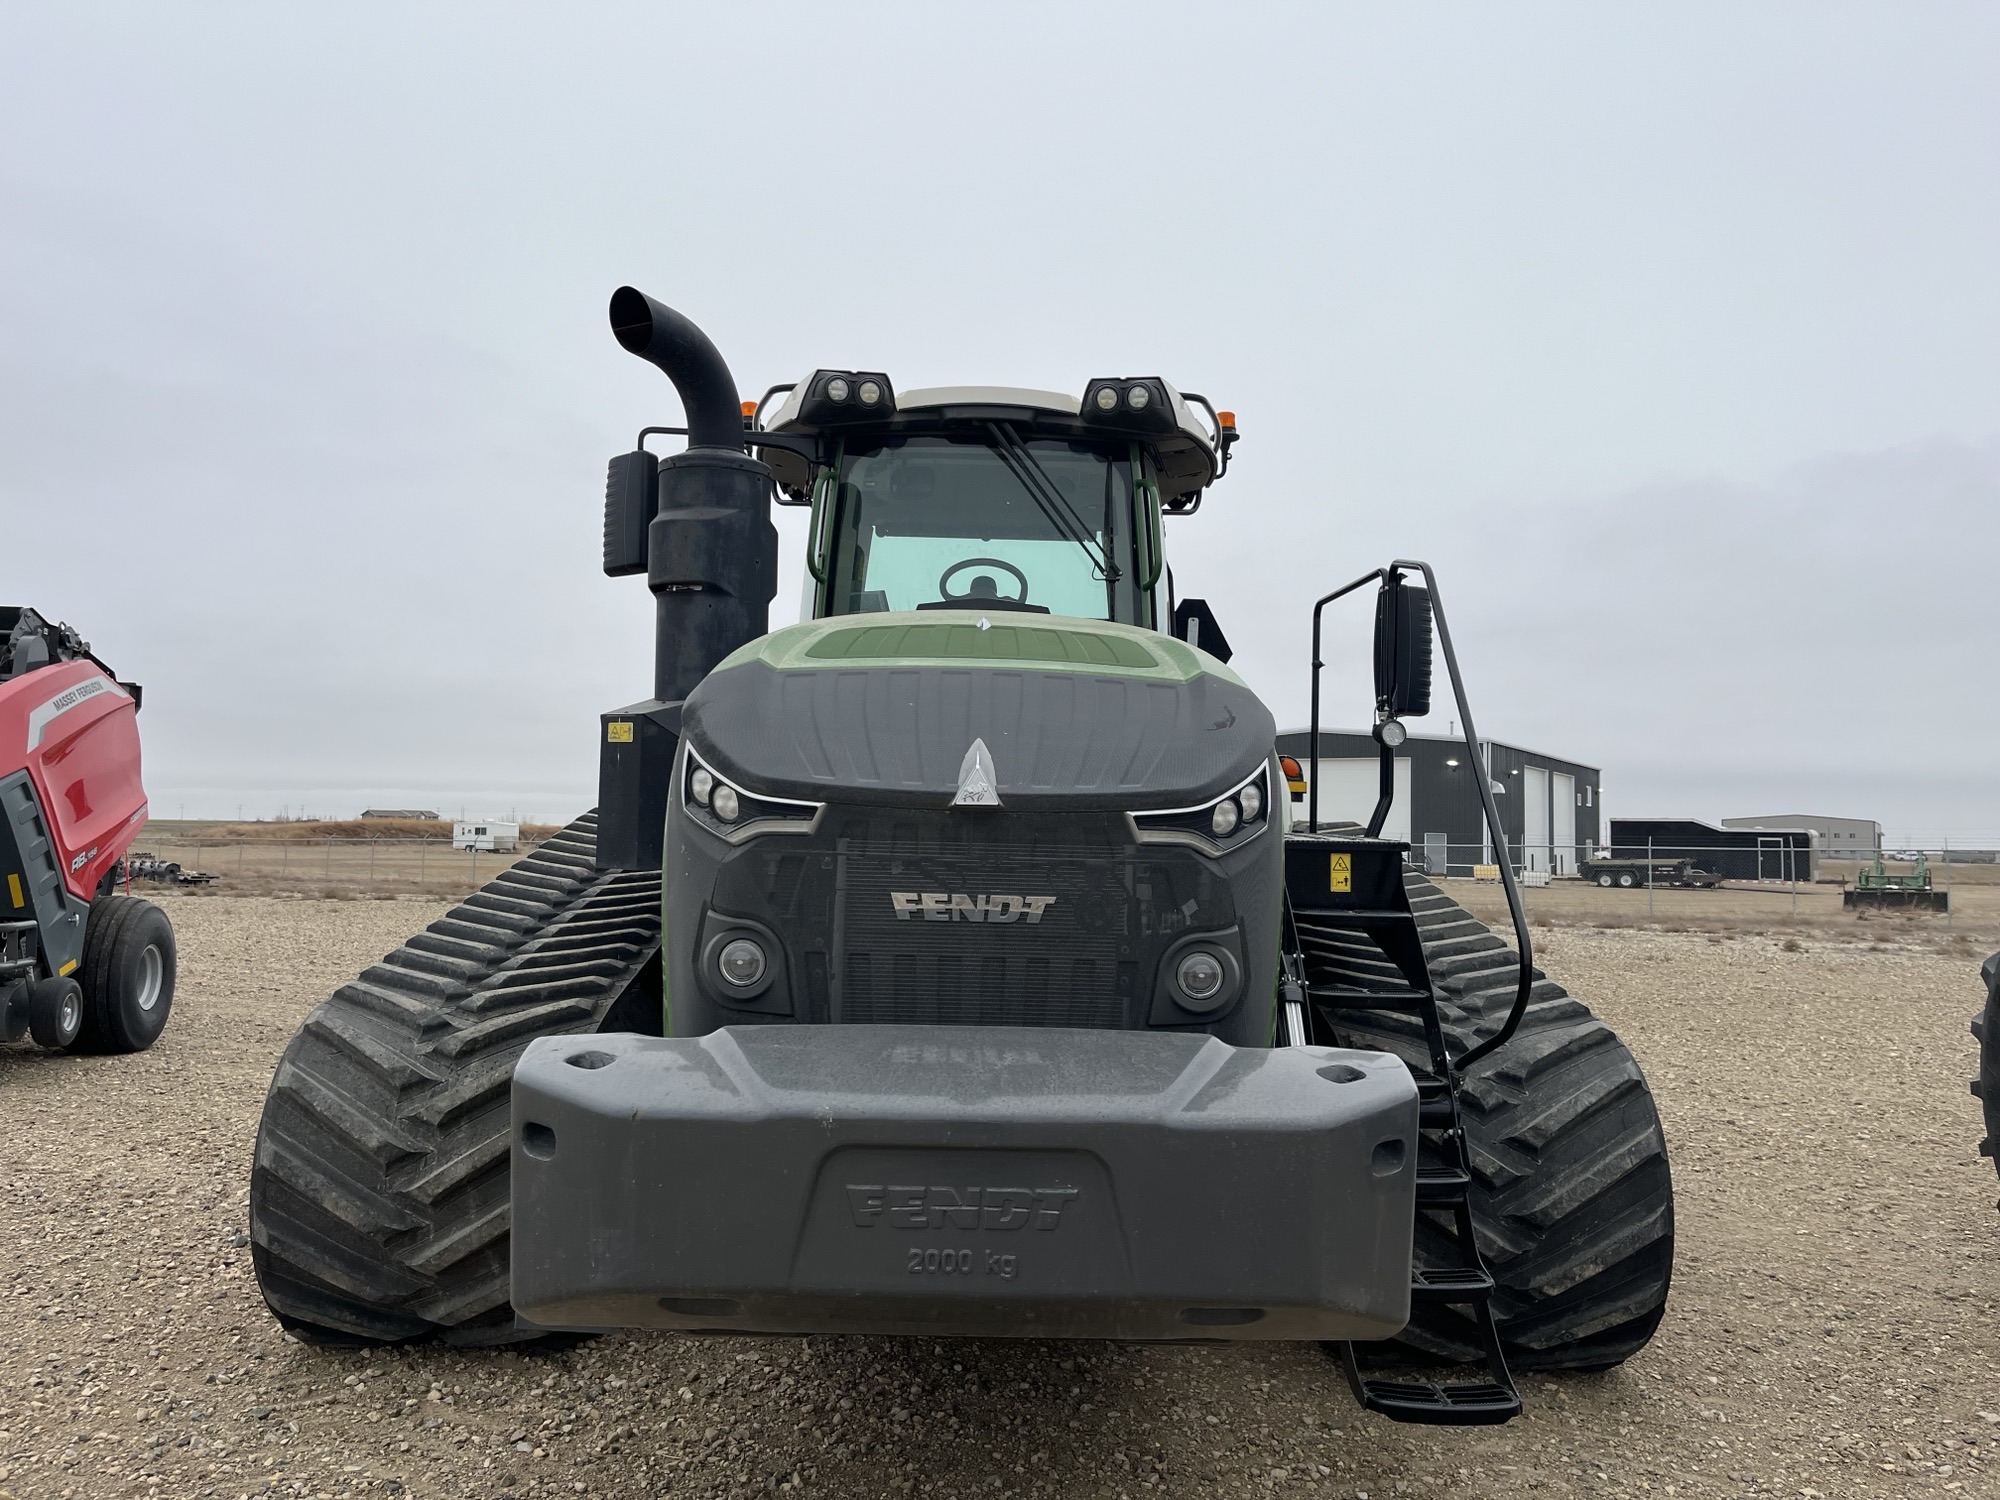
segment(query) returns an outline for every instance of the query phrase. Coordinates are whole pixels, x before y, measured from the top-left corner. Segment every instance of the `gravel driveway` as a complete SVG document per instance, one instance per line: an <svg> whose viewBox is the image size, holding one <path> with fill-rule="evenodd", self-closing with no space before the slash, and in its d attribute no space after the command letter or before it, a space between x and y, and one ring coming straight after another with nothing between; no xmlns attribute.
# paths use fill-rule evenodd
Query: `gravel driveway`
<svg viewBox="0 0 2000 1500"><path fill-rule="evenodd" d="M166 897L181 936L183 971L173 1024L152 1054L103 1060L0 1051L0 1496L441 1496L844 1495L1339 1496L1756 1495L1813 1496L2000 1495L2000 1217L1969 1094L1975 961L1857 943L1574 928L1544 934L1546 966L1628 1038L1658 1093L1677 1167L1680 1255L1674 1298L1655 1344L1619 1371L1529 1382L1526 1416L1505 1429L1404 1429L1356 1410L1333 1364L1314 1347L1156 1348L877 1339L739 1340L620 1334L554 1354L312 1351L283 1338L257 1296L245 1237L247 1175L258 1111L278 1050L318 997L437 914L436 904Z"/></svg>

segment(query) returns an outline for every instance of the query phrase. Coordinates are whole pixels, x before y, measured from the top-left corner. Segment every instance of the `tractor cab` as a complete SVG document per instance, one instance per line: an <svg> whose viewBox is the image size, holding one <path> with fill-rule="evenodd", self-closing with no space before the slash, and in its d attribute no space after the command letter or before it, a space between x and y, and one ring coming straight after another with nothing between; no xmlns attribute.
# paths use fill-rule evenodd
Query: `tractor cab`
<svg viewBox="0 0 2000 1500"><path fill-rule="evenodd" d="M1195 411L1209 404L1154 378L1091 381L1082 399L1056 392L1000 387L942 387L896 394L886 375L823 370L793 387L768 426L745 437L771 467L782 497L812 506L802 617L956 609L1079 617L1169 631L1172 609L1165 595L1162 516L1189 513L1225 467L1234 430L1215 415L1205 425Z"/></svg>

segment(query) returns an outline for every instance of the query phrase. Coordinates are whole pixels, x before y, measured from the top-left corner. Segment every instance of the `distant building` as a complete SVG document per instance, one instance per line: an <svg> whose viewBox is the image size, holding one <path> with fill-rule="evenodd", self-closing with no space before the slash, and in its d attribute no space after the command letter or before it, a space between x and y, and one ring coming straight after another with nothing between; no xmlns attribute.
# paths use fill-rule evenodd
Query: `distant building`
<svg viewBox="0 0 2000 1500"><path fill-rule="evenodd" d="M1804 830L1725 827L1690 818L1618 819L1610 819L1610 841L1614 858L1691 858L1697 866L1730 880L1805 881L1814 878L1816 853L1812 835Z"/></svg>
<svg viewBox="0 0 2000 1500"><path fill-rule="evenodd" d="M1811 835L1816 858L1870 861L1882 847L1881 824L1870 820L1800 815L1768 815L1759 817L1721 819L1722 827L1741 830L1786 831L1805 831Z"/></svg>
<svg viewBox="0 0 2000 1500"><path fill-rule="evenodd" d="M397 809L366 809L359 814L359 818L365 820L413 820L440 821L440 814L433 810Z"/></svg>
<svg viewBox="0 0 2000 1500"><path fill-rule="evenodd" d="M1580 861L1590 858L1600 840L1601 773L1599 769L1489 739L1482 744L1493 780L1496 804L1515 868L1575 876ZM1382 835L1407 842L1430 874L1471 875L1473 865L1498 863L1482 812L1474 769L1462 738L1412 734L1395 754L1394 771L1395 798ZM1319 749L1320 821L1367 824L1378 796L1379 766L1376 742L1367 731L1321 730ZM1278 735L1279 752L1295 756L1313 780L1308 731L1287 731ZM1309 803L1295 810L1301 820Z"/></svg>

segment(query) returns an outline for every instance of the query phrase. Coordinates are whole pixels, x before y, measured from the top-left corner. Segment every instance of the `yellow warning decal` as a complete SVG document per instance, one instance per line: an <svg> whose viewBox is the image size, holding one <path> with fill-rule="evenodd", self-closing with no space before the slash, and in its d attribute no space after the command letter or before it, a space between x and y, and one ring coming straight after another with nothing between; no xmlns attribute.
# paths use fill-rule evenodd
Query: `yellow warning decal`
<svg viewBox="0 0 2000 1500"><path fill-rule="evenodd" d="M72 959L63 964L58 971L59 976L68 976L78 965L78 960Z"/></svg>
<svg viewBox="0 0 2000 1500"><path fill-rule="evenodd" d="M1330 858L1329 883L1329 892L1352 893L1352 857L1350 853L1331 853Z"/></svg>
<svg viewBox="0 0 2000 1500"><path fill-rule="evenodd" d="M25 897L19 875L15 873L9 872L7 879L9 894L14 908L19 909L26 905Z"/></svg>
<svg viewBox="0 0 2000 1500"><path fill-rule="evenodd" d="M607 743L632 743L634 739L634 726L631 720L612 720L607 722Z"/></svg>

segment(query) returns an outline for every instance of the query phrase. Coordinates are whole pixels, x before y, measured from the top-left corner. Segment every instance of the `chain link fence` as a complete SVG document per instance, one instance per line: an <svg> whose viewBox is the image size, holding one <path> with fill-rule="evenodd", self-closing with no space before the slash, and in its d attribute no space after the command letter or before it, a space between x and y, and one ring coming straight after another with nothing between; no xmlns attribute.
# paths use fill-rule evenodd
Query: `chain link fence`
<svg viewBox="0 0 2000 1500"><path fill-rule="evenodd" d="M1726 845L1638 845L1607 849L1586 844L1518 846L1509 850L1510 865L1530 910L1578 916L1694 917L1827 918L1902 911L1934 917L1946 928L1967 915L1981 926L2000 924L2000 867L1994 850L1951 847L1889 849L1878 859L1824 854L1800 836L1791 840L1750 838ZM1410 863L1477 905L1479 885L1499 886L1499 868L1489 844L1461 845L1434 835L1412 844Z"/></svg>
<svg viewBox="0 0 2000 1500"><path fill-rule="evenodd" d="M134 892L168 888L233 895L301 895L384 899L403 895L454 898L468 894L538 846L524 837L513 851L455 849L446 839L309 837L232 839L148 832L135 841L130 857ZM145 875L149 862L157 873Z"/></svg>

